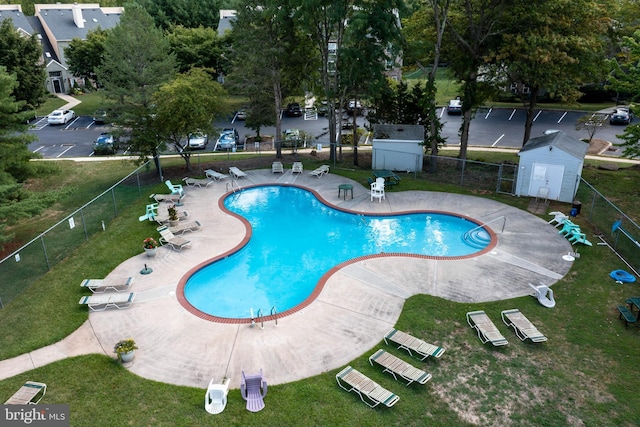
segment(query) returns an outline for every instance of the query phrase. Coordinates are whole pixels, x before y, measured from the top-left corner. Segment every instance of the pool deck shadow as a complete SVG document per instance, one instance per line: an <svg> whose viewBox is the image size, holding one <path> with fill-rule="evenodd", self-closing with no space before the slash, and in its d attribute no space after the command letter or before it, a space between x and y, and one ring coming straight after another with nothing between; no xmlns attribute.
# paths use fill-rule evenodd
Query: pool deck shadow
<svg viewBox="0 0 640 427"><path fill-rule="evenodd" d="M425 259L397 256L366 258L345 265L328 278L320 295L305 308L279 320L253 324L226 324L204 320L188 312L177 300L176 287L183 275L194 266L234 249L245 238L245 226L239 219L219 209L217 201L227 193L227 181L217 182L207 188L189 187L181 209L188 211L190 219L200 221L203 229L183 236L192 242L192 247L178 252L162 246L153 259L141 254L120 264L108 277L135 277L130 291L136 292L135 302L129 309L92 312L87 322L74 334L50 348L51 355L35 363L32 356L41 350L13 359L9 376L63 357L91 353L108 354L119 339L133 337L138 345L134 362L127 368L137 375L161 382L205 388L212 378L231 377L231 388L239 387L242 370L250 372L262 369L269 384L280 384L309 377L342 367L361 355L374 350L388 330L394 326L408 297L422 293L457 301L478 303L512 298L531 294L530 283L550 286L566 274L573 263L561 259L572 247L552 226L535 215L485 198L435 192L411 191L388 192L382 202L370 201L368 187L332 173L316 178L307 172L293 176L290 169L277 175L266 169L246 171L248 176L237 181L240 187L275 183L297 185L315 191L325 202L347 210L366 213L387 213L425 210L458 213L488 224L497 235L498 243L491 251L470 259ZM354 198L338 198L338 184L354 184ZM139 273L145 264L154 270L150 275ZM439 345L439 336L429 336L426 341ZM149 235L156 235L155 226L149 223Z"/></svg>

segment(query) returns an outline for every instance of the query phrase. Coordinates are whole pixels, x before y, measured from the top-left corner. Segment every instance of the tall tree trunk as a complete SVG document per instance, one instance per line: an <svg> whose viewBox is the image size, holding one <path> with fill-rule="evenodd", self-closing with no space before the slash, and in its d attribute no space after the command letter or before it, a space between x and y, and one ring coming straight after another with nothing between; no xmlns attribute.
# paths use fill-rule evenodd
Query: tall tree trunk
<svg viewBox="0 0 640 427"><path fill-rule="evenodd" d="M524 146L530 138L533 121L533 118L535 110L535 106L537 102L537 97L539 93L539 88L531 88L529 101L527 105L525 126L523 138L522 146Z"/></svg>

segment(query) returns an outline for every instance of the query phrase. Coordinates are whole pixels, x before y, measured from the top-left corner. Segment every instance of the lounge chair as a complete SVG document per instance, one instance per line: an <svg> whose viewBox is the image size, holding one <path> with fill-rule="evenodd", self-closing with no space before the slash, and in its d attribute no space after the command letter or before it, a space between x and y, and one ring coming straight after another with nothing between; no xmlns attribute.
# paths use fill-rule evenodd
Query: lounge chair
<svg viewBox="0 0 640 427"><path fill-rule="evenodd" d="M387 390L349 365L336 375L336 381L340 387L349 392L353 391L358 394L361 400L370 407L373 408L381 403L388 407L392 406L401 398L393 393ZM343 386L344 382L347 386Z"/></svg>
<svg viewBox="0 0 640 427"><path fill-rule="evenodd" d="M282 163L278 161L272 163L272 173L284 173L284 168Z"/></svg>
<svg viewBox="0 0 640 427"><path fill-rule="evenodd" d="M213 378L210 382L205 397L205 410L211 414L219 414L226 408L229 383L229 378L225 378L221 384L215 383Z"/></svg>
<svg viewBox="0 0 640 427"><path fill-rule="evenodd" d="M576 229L580 233L580 229L579 225L574 223L568 219L565 219L562 223L562 228L560 229L558 233L567 236Z"/></svg>
<svg viewBox="0 0 640 427"><path fill-rule="evenodd" d="M396 329L391 329L384 337L385 343L389 345L389 342L396 344L398 349L403 349L409 352L412 356L414 351L421 360L425 360L429 356L437 358L441 357L445 350L445 349L426 342L411 335Z"/></svg>
<svg viewBox="0 0 640 427"><path fill-rule="evenodd" d="M495 325L484 311L473 311L466 314L467 321L470 326L476 330L479 338L483 344L489 342L495 346L503 346L509 344L505 337L501 334Z"/></svg>
<svg viewBox="0 0 640 427"><path fill-rule="evenodd" d="M292 166L292 173L303 173L303 166L302 162L294 162Z"/></svg>
<svg viewBox="0 0 640 427"><path fill-rule="evenodd" d="M382 349L380 349L369 357L369 361L372 366L374 361L384 368L383 372L389 372L397 380L397 376L399 376L407 382L407 386L413 382L424 384L432 378L432 375L421 370Z"/></svg>
<svg viewBox="0 0 640 427"><path fill-rule="evenodd" d="M130 307L134 300L135 294L133 293L126 294L120 293L107 293L98 295L94 294L88 296L84 296L80 299L79 304L84 304L88 306L91 311L103 311L110 308L124 309Z"/></svg>
<svg viewBox="0 0 640 427"><path fill-rule="evenodd" d="M184 239L185 238L175 236L169 229L166 225L158 228L157 231L160 233L161 237L159 240L161 245L167 245L171 246L173 250L181 251L183 248L191 246L191 241Z"/></svg>
<svg viewBox="0 0 640 427"><path fill-rule="evenodd" d="M175 226L167 226L168 230L175 235L176 234L183 234L188 231L195 231L201 228L201 224L197 221L191 221L189 222L180 222ZM162 227L158 227L158 232L160 228L166 227L163 225Z"/></svg>
<svg viewBox="0 0 640 427"><path fill-rule="evenodd" d="M154 214L155 215L150 216L149 220L151 221L155 221L161 225L165 224L169 222L169 217L168 212L163 212L162 214L158 213ZM189 215L187 211L178 211L178 220L181 221L186 220Z"/></svg>
<svg viewBox="0 0 640 427"><path fill-rule="evenodd" d="M166 202L175 204L179 204L182 203L183 195L165 194L153 194L149 197L154 199L157 203Z"/></svg>
<svg viewBox="0 0 640 427"><path fill-rule="evenodd" d="M171 192L171 194L176 195L184 196L184 191L182 185L178 184L172 184L170 180L166 180L165 183Z"/></svg>
<svg viewBox="0 0 640 427"><path fill-rule="evenodd" d="M508 310L501 311L501 316L504 323L509 327L513 327L516 334L521 341L528 339L535 343L547 341L547 338L517 309L512 309Z"/></svg>
<svg viewBox="0 0 640 427"><path fill-rule="evenodd" d="M247 176L247 174L243 171L236 167L230 167L229 169L229 173L235 178L237 179L242 178Z"/></svg>
<svg viewBox="0 0 640 427"><path fill-rule="evenodd" d="M213 181L209 179L200 179L194 178L186 177L182 179L187 186L209 187L207 186L213 183Z"/></svg>
<svg viewBox="0 0 640 427"><path fill-rule="evenodd" d="M27 381L4 403L7 405L16 405L37 404L46 393L46 389L47 387L45 383Z"/></svg>
<svg viewBox="0 0 640 427"><path fill-rule="evenodd" d="M133 281L133 277L126 278L120 278L108 280L104 279L86 279L81 282L81 287L89 289L93 293L103 293L109 290L119 292L128 290L131 285Z"/></svg>
<svg viewBox="0 0 640 427"><path fill-rule="evenodd" d="M553 293L553 290L548 287L544 285L537 286L530 284L528 285L534 289L534 293L530 295L537 298L540 303L544 306L548 308L553 308L556 304Z"/></svg>
<svg viewBox="0 0 640 427"><path fill-rule="evenodd" d="M323 165L308 173L313 176L320 177L329 172L329 166L327 165Z"/></svg>
<svg viewBox="0 0 640 427"><path fill-rule="evenodd" d="M257 412L263 409L265 406L263 399L266 395L267 391L267 383L263 378L262 369L258 374L252 375L246 375L242 370L242 380L240 389L243 399L246 400L246 409L252 412Z"/></svg>
<svg viewBox="0 0 640 427"><path fill-rule="evenodd" d="M206 170L205 171L205 175L209 178L213 180L218 181L229 177L227 176L229 175L223 174L212 169L208 169Z"/></svg>

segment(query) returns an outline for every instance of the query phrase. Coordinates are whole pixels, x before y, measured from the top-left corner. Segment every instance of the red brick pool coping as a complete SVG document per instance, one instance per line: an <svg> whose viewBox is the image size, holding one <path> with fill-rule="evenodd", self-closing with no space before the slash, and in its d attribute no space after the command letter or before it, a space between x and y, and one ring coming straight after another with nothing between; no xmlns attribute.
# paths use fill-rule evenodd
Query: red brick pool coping
<svg viewBox="0 0 640 427"><path fill-rule="evenodd" d="M319 296L329 278L339 270L351 264L370 259L394 256L432 260L460 260L474 258L489 252L497 245L497 236L493 230L487 227L485 229L490 235L491 241L484 249L469 255L448 257L401 253L383 253L360 256L343 262L333 267L322 276L313 291L304 301L292 308L273 315L262 316L258 319L244 318L228 318L215 316L202 312L188 302L184 293L184 288L188 279L199 270L217 261L228 257L243 248L250 241L252 234L252 228L249 222L243 217L225 208L224 203L225 198L232 193L231 191L222 195L218 201L218 207L223 211L237 218L244 224L246 232L241 242L233 248L217 256L198 264L187 271L179 280L176 291L177 300L187 311L197 317L208 321L227 324L248 324L252 322L271 321L290 315L307 307ZM296 187L310 192L322 203L334 209L351 214L364 214L360 212L342 208L331 203L322 197L319 193L312 189L304 186L291 184L260 184L243 187L241 191L245 189L268 186ZM461 217L474 223L479 223L472 218L461 214L443 211L402 211L390 213L375 213L376 216L393 216L405 214L426 213L434 213Z"/></svg>

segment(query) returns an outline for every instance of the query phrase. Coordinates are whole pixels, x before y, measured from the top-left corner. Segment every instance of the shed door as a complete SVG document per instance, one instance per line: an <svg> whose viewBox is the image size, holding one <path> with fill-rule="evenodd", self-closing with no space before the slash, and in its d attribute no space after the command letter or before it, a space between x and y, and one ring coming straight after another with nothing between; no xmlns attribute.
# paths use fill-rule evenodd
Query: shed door
<svg viewBox="0 0 640 427"><path fill-rule="evenodd" d="M548 198L554 200L558 200L562 184L564 172L564 165L554 165L534 162L533 164L532 173L529 190L529 196L534 197L538 194L540 188L545 187L549 188L549 193Z"/></svg>

